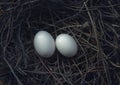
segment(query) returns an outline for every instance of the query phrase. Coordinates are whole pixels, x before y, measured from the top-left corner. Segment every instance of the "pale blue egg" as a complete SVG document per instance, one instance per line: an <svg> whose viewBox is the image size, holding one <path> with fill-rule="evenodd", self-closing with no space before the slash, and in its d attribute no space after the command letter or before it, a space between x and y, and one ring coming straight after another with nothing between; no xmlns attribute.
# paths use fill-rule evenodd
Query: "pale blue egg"
<svg viewBox="0 0 120 85"><path fill-rule="evenodd" d="M54 53L55 49L55 43L53 38L50 33L49 33L45 31L40 31L35 35L34 40L34 47L38 54L43 57L47 58L51 57Z"/></svg>
<svg viewBox="0 0 120 85"><path fill-rule="evenodd" d="M61 34L57 36L56 41L56 46L59 52L66 57L72 57L76 55L78 50L78 47L76 42L73 37L67 34Z"/></svg>

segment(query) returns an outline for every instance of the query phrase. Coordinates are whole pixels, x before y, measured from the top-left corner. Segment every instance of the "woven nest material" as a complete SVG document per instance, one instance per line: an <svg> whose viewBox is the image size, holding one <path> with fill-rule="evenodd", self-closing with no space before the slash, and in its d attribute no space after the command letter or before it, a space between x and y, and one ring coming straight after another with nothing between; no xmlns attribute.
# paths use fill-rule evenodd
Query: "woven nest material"
<svg viewBox="0 0 120 85"><path fill-rule="evenodd" d="M0 85L119 85L120 83L120 0L16 0L5 0L0 2ZM65 33L69 34L73 36L77 43L79 49L77 55L71 58L66 58L60 54L57 50L51 58L46 59L41 57L35 50L33 44L34 34L41 30L44 30L50 33L54 38L61 33Z"/></svg>

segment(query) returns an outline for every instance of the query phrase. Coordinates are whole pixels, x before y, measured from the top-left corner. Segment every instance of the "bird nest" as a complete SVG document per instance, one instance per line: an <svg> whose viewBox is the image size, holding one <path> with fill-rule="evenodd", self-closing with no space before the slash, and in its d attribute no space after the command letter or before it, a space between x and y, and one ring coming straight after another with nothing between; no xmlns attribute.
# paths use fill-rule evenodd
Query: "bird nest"
<svg viewBox="0 0 120 85"><path fill-rule="evenodd" d="M119 68L120 70L120 4L119 0L16 0L18 1L12 0L9 2L4 0L4 2L0 2L0 48L0 85L116 85L120 84L120 73ZM62 33L66 33L73 36L78 45L78 51L77 55L71 58L66 58L60 54L57 50L51 58L43 58L34 50L33 44L34 34L41 30L44 30L50 33L55 39L58 34Z"/></svg>

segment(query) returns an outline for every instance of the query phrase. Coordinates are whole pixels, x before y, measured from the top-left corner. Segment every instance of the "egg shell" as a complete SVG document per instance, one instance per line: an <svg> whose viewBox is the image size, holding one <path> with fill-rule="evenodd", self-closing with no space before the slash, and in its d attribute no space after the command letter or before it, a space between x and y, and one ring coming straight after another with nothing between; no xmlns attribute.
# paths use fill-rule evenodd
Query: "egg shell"
<svg viewBox="0 0 120 85"><path fill-rule="evenodd" d="M59 52L66 57L71 57L75 56L78 50L78 47L76 42L73 38L73 37L67 34L61 34L57 36L56 41L56 46Z"/></svg>
<svg viewBox="0 0 120 85"><path fill-rule="evenodd" d="M35 35L34 40L34 47L38 54L43 57L48 58L52 56L55 50L55 42L53 38L50 33L49 33L45 31L40 31Z"/></svg>

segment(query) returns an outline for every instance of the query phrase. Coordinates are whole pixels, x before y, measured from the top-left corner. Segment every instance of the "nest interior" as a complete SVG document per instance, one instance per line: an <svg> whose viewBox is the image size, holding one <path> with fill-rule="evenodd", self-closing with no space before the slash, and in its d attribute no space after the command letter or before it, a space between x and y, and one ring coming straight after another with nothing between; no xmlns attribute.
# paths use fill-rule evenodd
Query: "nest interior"
<svg viewBox="0 0 120 85"><path fill-rule="evenodd" d="M14 0L8 1L10 0L5 0L0 3L0 61L0 81L1 85L116 85L120 84L120 25L120 0ZM51 58L47 59L41 57L35 50L33 44L34 34L41 30L44 30L49 32L55 39L57 35L61 33L65 33L69 34L74 37L78 45L79 49L77 55L71 58L66 58L60 54L57 50Z"/></svg>

